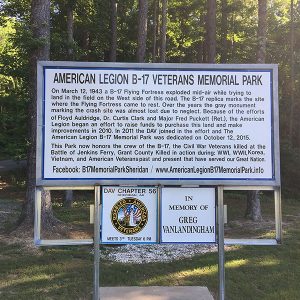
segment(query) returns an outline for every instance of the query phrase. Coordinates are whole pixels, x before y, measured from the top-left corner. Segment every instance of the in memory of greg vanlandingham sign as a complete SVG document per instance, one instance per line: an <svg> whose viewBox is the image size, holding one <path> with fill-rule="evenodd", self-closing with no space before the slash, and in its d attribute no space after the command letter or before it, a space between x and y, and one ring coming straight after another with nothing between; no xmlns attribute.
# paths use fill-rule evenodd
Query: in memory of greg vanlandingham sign
<svg viewBox="0 0 300 300"><path fill-rule="evenodd" d="M161 220L160 235L162 243L216 243L216 225L215 192L215 188L162 188L161 211Z"/></svg>
<svg viewBox="0 0 300 300"><path fill-rule="evenodd" d="M279 168L277 78L277 65L257 65L129 64L57 62L41 62L38 66L38 140L37 183L55 185L67 180L69 184L82 184L91 183L110 184L117 181L121 184L138 183L142 180L150 184L173 184L177 182L211 184L237 184L278 185L280 181Z"/></svg>

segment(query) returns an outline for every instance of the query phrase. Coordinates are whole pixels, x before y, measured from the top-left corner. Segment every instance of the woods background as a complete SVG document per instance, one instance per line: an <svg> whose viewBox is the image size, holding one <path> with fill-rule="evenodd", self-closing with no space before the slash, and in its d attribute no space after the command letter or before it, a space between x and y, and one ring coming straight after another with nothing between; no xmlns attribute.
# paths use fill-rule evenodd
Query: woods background
<svg viewBox="0 0 300 300"><path fill-rule="evenodd" d="M284 191L297 192L300 164L299 150L300 146L299 114L300 110L300 63L300 1L294 0L127 0L120 1L111 0L1 0L0 4L0 113L0 159L27 159L30 163L27 184L32 190L35 184L34 177L35 144L36 70L36 60L52 60L141 62L204 63L273 63L279 65L279 90L282 178Z"/></svg>

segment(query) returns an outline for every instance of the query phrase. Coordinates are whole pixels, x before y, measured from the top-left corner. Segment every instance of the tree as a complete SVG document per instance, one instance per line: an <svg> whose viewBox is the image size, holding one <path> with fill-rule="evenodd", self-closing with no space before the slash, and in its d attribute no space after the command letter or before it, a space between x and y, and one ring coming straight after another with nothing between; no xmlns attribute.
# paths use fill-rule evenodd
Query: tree
<svg viewBox="0 0 300 300"><path fill-rule="evenodd" d="M257 56L257 63L265 63L266 57L266 42L267 22L267 0L258 0L258 28L257 39L258 43Z"/></svg>
<svg viewBox="0 0 300 300"><path fill-rule="evenodd" d="M290 5L290 54L291 76L290 74L291 86L290 107L290 112L289 133L289 143L290 147L293 147L294 143L295 135L295 128L294 130L295 124L294 120L295 116L295 53L294 53L295 35L294 6L294 2L295 1L291 0Z"/></svg>
<svg viewBox="0 0 300 300"><path fill-rule="evenodd" d="M67 36L68 48L67 50L69 59L72 60L74 56L74 49L73 51L74 43L74 8L76 1L72 0L69 0L66 5L67 21Z"/></svg>
<svg viewBox="0 0 300 300"><path fill-rule="evenodd" d="M145 60L146 47L147 35L147 29L148 9L148 0L139 0L138 21L138 38L137 57L137 61L140 62L144 62Z"/></svg>
<svg viewBox="0 0 300 300"><path fill-rule="evenodd" d="M66 4L66 8L67 26L67 49L68 59L71 60L74 58L74 9L76 2L76 0L68 0ZM73 204L73 190L68 190L65 192L64 207L68 208L71 208Z"/></svg>
<svg viewBox="0 0 300 300"><path fill-rule="evenodd" d="M27 161L27 184L26 199L23 206L21 220L31 224L33 223L34 215L34 200L36 181L36 133L37 97L37 61L42 60L49 60L50 56L50 0L32 0L31 7L30 27L33 40L29 61L30 68L29 71L30 72L29 77L30 78L29 91L30 100L28 107L28 114L29 118L28 125L28 137L29 143ZM50 228L56 220L53 216L50 192L48 191L42 191L42 221L44 226Z"/></svg>
<svg viewBox="0 0 300 300"><path fill-rule="evenodd" d="M166 59L166 41L167 23L167 0L162 0L162 18L161 35L161 62L164 63L165 63Z"/></svg>
<svg viewBox="0 0 300 300"><path fill-rule="evenodd" d="M153 6L154 11L153 16L153 37L152 54L152 62L154 63L156 62L157 52L157 45L158 27L158 22L159 18L158 15L159 1L157 0L153 0Z"/></svg>
<svg viewBox="0 0 300 300"><path fill-rule="evenodd" d="M26 151L26 143L25 138L26 130L24 125L26 121L26 115L25 111L26 103L25 99L27 98L26 91L24 88L23 80L19 78L18 74L23 67L24 60L21 59L21 52L16 48L11 38L17 34L16 28L17 24L16 19L9 17L5 17L1 20L0 16L1 27L0 25L0 81L0 135L0 157L5 158L24 159Z"/></svg>
<svg viewBox="0 0 300 300"><path fill-rule="evenodd" d="M216 0L207 0L207 13L206 22L207 48L207 62L211 63L215 63L216 53Z"/></svg>
<svg viewBox="0 0 300 300"><path fill-rule="evenodd" d="M266 57L266 42L267 20L267 0L258 0L258 28L257 39L258 43L257 54L257 63L265 63ZM260 196L259 191L249 191L247 195L247 206L245 216L250 219L257 222L262 220L261 208L260 203Z"/></svg>
<svg viewBox="0 0 300 300"><path fill-rule="evenodd" d="M222 4L221 11L222 9L221 16L221 40L220 42L221 46L220 57L220 61L221 63L225 63L227 62L228 50L227 33L228 35L228 0L222 0Z"/></svg>
<svg viewBox="0 0 300 300"><path fill-rule="evenodd" d="M74 194L73 190L66 190L65 192L64 207L67 208L71 208L73 204L73 198Z"/></svg>
<svg viewBox="0 0 300 300"><path fill-rule="evenodd" d="M115 62L116 61L117 51L117 2L116 0L112 0L110 1L111 5L111 33L110 52L109 59L111 62Z"/></svg>
<svg viewBox="0 0 300 300"><path fill-rule="evenodd" d="M204 18L205 4L207 4L207 0L198 1L192 0L187 0L175 1L169 0L168 3L167 25L168 31L168 41L167 45L168 49L168 55L167 60L170 62L177 62L179 63L184 62L189 63L203 61L202 56L202 46L204 41L205 25Z"/></svg>

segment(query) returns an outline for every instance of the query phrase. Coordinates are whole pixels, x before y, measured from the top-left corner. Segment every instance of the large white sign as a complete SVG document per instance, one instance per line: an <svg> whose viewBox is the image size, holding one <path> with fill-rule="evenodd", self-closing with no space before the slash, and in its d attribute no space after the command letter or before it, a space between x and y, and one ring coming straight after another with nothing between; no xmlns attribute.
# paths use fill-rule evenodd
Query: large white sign
<svg viewBox="0 0 300 300"><path fill-rule="evenodd" d="M140 243L149 244L157 242L157 237L158 195L156 187L138 187L104 186L102 189L102 220L101 241L105 244L121 244Z"/></svg>
<svg viewBox="0 0 300 300"><path fill-rule="evenodd" d="M161 211L161 243L216 243L215 193L215 188L162 188Z"/></svg>
<svg viewBox="0 0 300 300"><path fill-rule="evenodd" d="M274 66L262 68L247 68L239 66L214 68L192 65L182 68L172 65L153 68L137 65L118 67L112 64L107 67L76 67L51 65L42 65L43 89L40 93L44 105L40 105L41 145L38 146L41 153L41 162L38 177L42 180L65 180L69 179L100 180L154 180L157 184L161 180L239 180L274 181L278 164L275 160L274 125Z"/></svg>

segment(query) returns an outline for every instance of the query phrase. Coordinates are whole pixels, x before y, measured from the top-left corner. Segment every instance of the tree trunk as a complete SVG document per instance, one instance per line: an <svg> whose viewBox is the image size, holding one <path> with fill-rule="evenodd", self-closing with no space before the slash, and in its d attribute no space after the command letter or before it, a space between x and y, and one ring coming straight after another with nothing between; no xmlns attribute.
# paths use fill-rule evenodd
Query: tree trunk
<svg viewBox="0 0 300 300"><path fill-rule="evenodd" d="M116 0L111 0L111 34L110 53L109 58L110 62L116 62L117 48L117 4Z"/></svg>
<svg viewBox="0 0 300 300"><path fill-rule="evenodd" d="M266 41L267 21L267 0L258 0L258 37L257 35L258 40L257 61L257 63L265 63L266 57Z"/></svg>
<svg viewBox="0 0 300 300"><path fill-rule="evenodd" d="M73 190L66 190L65 194L64 205L65 208L71 208L73 204Z"/></svg>
<svg viewBox="0 0 300 300"><path fill-rule="evenodd" d="M90 43L91 45L90 37L90 33L88 28L84 28L82 33L81 38L80 44L82 51L83 49L82 54L80 59L83 61L89 61L89 59L90 53L89 55L90 49Z"/></svg>
<svg viewBox="0 0 300 300"><path fill-rule="evenodd" d="M74 56L73 48L74 44L74 16L73 12L74 8L74 2L70 1L67 4L67 29L68 49L68 56L69 60L73 60ZM69 208L71 208L73 204L73 191L71 190L67 190L65 195L64 206L64 207ZM52 203L45 206L46 209L48 205L48 208L52 210ZM52 219L53 221L53 215L51 212ZM42 214L43 212L43 205L42 207Z"/></svg>
<svg viewBox="0 0 300 300"><path fill-rule="evenodd" d="M161 37L161 62L164 63L165 63L166 59L166 40L167 22L167 0L162 0L162 20Z"/></svg>
<svg viewBox="0 0 300 300"><path fill-rule="evenodd" d="M245 217L252 220L256 222L262 221L261 209L260 202L259 191L249 191L247 194L247 206L246 210Z"/></svg>
<svg viewBox="0 0 300 300"><path fill-rule="evenodd" d="M74 16L73 12L74 8L74 3L69 1L69 3L67 3L66 12L67 10L67 33L68 49L67 47L68 58L69 60L73 60L74 56L73 45L74 47ZM73 194L68 194L69 191L67 191L66 194L65 203L64 201L64 206L70 208L72 207L73 198Z"/></svg>
<svg viewBox="0 0 300 300"><path fill-rule="evenodd" d="M198 51L197 56L197 62L202 63L206 62L206 35L203 40L199 39ZM203 28L205 25L206 20L206 16L205 12L201 12L201 14L199 20L199 28Z"/></svg>
<svg viewBox="0 0 300 300"><path fill-rule="evenodd" d="M51 230L53 226L60 222L59 220L54 217L52 207L51 196L50 191L42 190L42 199L41 212L41 216L42 228L45 230Z"/></svg>
<svg viewBox="0 0 300 300"><path fill-rule="evenodd" d="M206 25L206 29L207 43L206 41L207 49L207 59L208 63L215 63L216 51L216 0L207 0L207 12Z"/></svg>
<svg viewBox="0 0 300 300"><path fill-rule="evenodd" d="M67 34L68 50L67 48L68 55L68 59L71 60L73 59L74 51L73 52L74 40L74 23L73 8L71 4L68 4L67 7Z"/></svg>
<svg viewBox="0 0 300 300"><path fill-rule="evenodd" d="M234 34L237 29L236 28L235 15L234 11L232 14L231 21L231 26L232 30L231 30L232 32L230 36L231 37L230 44L230 55L233 59L235 56L235 47Z"/></svg>
<svg viewBox="0 0 300 300"><path fill-rule="evenodd" d="M147 25L148 5L148 0L139 0L139 4L138 23L138 38L137 57L137 61L140 62L144 62L145 60L146 47L147 33Z"/></svg>
<svg viewBox="0 0 300 300"><path fill-rule="evenodd" d="M158 0L154 0L153 5L154 5L153 26L153 40L152 57L152 62L154 63L156 62L157 52L157 45L158 27L158 12L159 2Z"/></svg>
<svg viewBox="0 0 300 300"><path fill-rule="evenodd" d="M35 48L31 50L30 57L30 74L29 91L31 100L28 106L28 137L29 143L27 159L27 183L26 198L24 202L20 219L20 222L26 222L32 225L34 218L34 204L36 180L36 137L37 95L37 61L42 60L49 60L50 52L50 0L32 0L31 7L31 17L30 22L32 34L35 39L39 40L39 42ZM51 200L49 191L43 191L42 196L42 204L43 208L42 219L42 223L52 224L53 216L52 211Z"/></svg>
<svg viewBox="0 0 300 300"><path fill-rule="evenodd" d="M221 63L225 63L227 62L228 52L228 43L227 39L228 29L228 0L222 0L222 5L221 28L221 46L220 61Z"/></svg>
<svg viewBox="0 0 300 300"><path fill-rule="evenodd" d="M258 33L257 37L258 41L257 58L257 63L265 63L266 57L266 41L267 19L267 0L258 0ZM247 207L245 215L248 218L256 222L262 221L262 217L261 210L259 192L257 191L249 191L247 195Z"/></svg>
<svg viewBox="0 0 300 300"><path fill-rule="evenodd" d="M290 7L290 53L291 75L291 85L290 104L290 108L289 129L289 143L290 147L294 147L295 129L294 131L295 123L294 121L295 117L295 55L294 51L295 37L295 32L294 11L294 2L295 1L291 0Z"/></svg>

